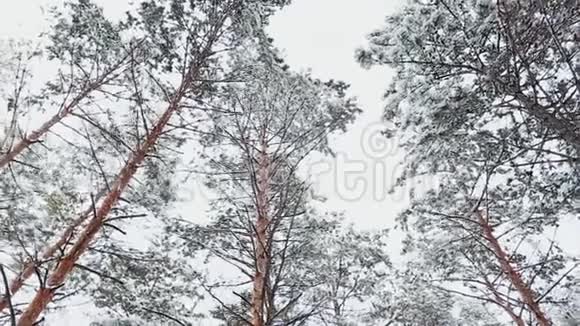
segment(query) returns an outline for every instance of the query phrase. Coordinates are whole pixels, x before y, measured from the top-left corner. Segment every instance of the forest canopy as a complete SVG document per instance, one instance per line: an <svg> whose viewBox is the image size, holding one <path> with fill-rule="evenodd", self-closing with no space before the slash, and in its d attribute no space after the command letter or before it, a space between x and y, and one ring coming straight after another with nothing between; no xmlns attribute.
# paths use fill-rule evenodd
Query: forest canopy
<svg viewBox="0 0 580 326"><path fill-rule="evenodd" d="M289 0L134 0L119 19L92 0L68 0L44 12L50 27L35 39L0 39L0 326L62 325L73 307L82 305L92 326L133 325L368 326L519 326L580 325L580 257L564 249L558 229L578 227L580 208L580 7L577 0L406 0L366 37L351 59L364 68L387 67L393 76L385 76L381 139L394 140L403 153L394 187L413 189L411 199L390 228L361 229L338 208L319 205L323 199L304 172L312 156L334 159L337 149L333 137L352 137L359 117L372 109L364 106L346 80L320 78L314 71L300 71L288 63L267 27L275 15L293 5ZM186 195L192 183L200 183L205 203ZM414 187L422 177L438 181L416 195ZM402 240L391 234L395 231L405 235Z"/></svg>

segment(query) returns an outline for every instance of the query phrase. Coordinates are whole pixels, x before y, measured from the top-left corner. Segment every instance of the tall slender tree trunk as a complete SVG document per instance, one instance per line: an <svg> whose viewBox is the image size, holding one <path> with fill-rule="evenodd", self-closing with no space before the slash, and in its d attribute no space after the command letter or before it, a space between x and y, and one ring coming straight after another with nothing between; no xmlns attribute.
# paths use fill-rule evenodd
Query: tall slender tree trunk
<svg viewBox="0 0 580 326"><path fill-rule="evenodd" d="M128 58L134 49L134 48L113 66L109 70L105 72L93 82L88 84L87 86L68 103L64 104L57 114L54 115L37 129L33 131L15 144L4 155L0 156L0 169L4 168L7 165L31 145L39 140L43 136L72 112L79 103L94 91L110 80L111 77L115 72Z"/></svg>
<svg viewBox="0 0 580 326"><path fill-rule="evenodd" d="M15 144L15 145L10 148L6 154L0 157L0 169L6 166L32 144L36 142L54 126L71 113L71 112L75 106L93 90L90 87L78 95L69 103L64 106L58 113L53 116L39 128L33 131Z"/></svg>
<svg viewBox="0 0 580 326"><path fill-rule="evenodd" d="M264 326L264 309L265 291L267 283L267 277L270 260L268 256L268 229L270 220L269 215L269 194L270 172L270 159L268 153L268 147L265 139L265 135L261 135L261 147L258 159L257 182L257 220L255 225L256 239L255 251L256 267L253 283L253 288L251 300L251 318L252 326Z"/></svg>
<svg viewBox="0 0 580 326"><path fill-rule="evenodd" d="M535 316L536 320L540 326L548 326L552 325L542 310L535 298L535 295L528 285L523 280L520 273L513 267L509 257L500 244L497 238L494 236L493 231L488 219L481 211L477 211L478 218L483 230L484 237L487 240L500 264L500 266L504 274L519 293L522 300Z"/></svg>
<svg viewBox="0 0 580 326"><path fill-rule="evenodd" d="M124 190L159 138L167 125L171 117L179 108L180 103L186 91L192 84L199 74L201 59L192 66L182 81L169 106L141 145L133 154L120 172L118 177L96 212L94 217L79 236L76 242L66 255L60 260L57 266L48 279L46 286L39 289L34 298L18 321L18 326L29 326L33 325L41 313L51 301L58 287L62 284L73 269L77 261L87 249L95 236L101 228L110 211L117 202ZM208 54L208 47L202 54L202 58Z"/></svg>
<svg viewBox="0 0 580 326"><path fill-rule="evenodd" d="M51 258L58 252L70 241L74 233L75 229L79 226L90 216L93 211L92 207L90 207L79 216L65 231L57 241L57 242L43 252L40 258L40 263L43 261ZM11 282L9 287L12 295L13 295L21 289L27 279L34 274L37 262L35 261L29 260L24 263L24 265L22 269L15 279ZM6 298L2 298L0 301L0 313L8 306L8 302ZM97 201L105 195L105 189L102 189L96 196Z"/></svg>

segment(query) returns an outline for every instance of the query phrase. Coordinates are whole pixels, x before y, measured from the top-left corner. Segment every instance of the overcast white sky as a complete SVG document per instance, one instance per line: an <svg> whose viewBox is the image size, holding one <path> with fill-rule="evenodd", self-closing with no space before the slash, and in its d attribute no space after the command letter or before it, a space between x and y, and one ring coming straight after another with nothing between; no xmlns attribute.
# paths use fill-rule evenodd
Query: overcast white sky
<svg viewBox="0 0 580 326"><path fill-rule="evenodd" d="M297 70L310 68L315 77L339 79L351 84L351 94L357 96L364 113L346 134L336 137L334 144L337 156L334 160L326 159L322 162L312 162L308 167L312 173L316 189L329 198L325 206L337 210L345 210L348 218L361 227L391 226L394 217L404 202L401 191L390 197L387 192L393 181L394 165L400 156L395 143L385 139L376 133L385 126L380 121L382 110L381 98L390 77L389 71L385 68L362 69L354 59L354 52L356 48L364 45L368 33L381 26L386 15L394 10L401 1L369 0L346 1L326 0L296 0L287 8L275 16L269 29L278 47L282 49L290 66ZM322 174L328 167L330 171Z"/></svg>

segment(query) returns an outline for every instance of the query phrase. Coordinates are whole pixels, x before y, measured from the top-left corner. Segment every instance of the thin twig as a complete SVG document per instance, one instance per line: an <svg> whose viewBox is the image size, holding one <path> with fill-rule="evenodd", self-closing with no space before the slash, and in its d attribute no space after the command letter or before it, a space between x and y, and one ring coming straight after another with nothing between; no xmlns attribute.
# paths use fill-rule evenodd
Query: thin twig
<svg viewBox="0 0 580 326"><path fill-rule="evenodd" d="M8 285L8 280L4 270L4 266L0 263L0 272L2 276L5 289L5 300L7 301L10 315L11 326L16 326L16 317L12 301L9 284Z"/></svg>

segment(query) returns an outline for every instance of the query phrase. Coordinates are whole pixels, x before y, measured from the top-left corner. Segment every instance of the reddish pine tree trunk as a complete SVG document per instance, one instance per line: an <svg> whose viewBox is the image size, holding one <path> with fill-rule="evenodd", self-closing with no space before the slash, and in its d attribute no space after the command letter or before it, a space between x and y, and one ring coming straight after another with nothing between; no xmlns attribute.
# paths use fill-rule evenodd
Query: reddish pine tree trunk
<svg viewBox="0 0 580 326"><path fill-rule="evenodd" d="M0 169L6 166L32 144L36 142L50 130L55 125L61 121L70 114L77 105L92 92L104 84L109 78L127 59L133 50L132 50L107 71L102 74L99 78L85 87L84 90L68 103L64 105L62 109L50 119L37 129L33 131L22 139L9 149L7 153L0 157Z"/></svg>
<svg viewBox="0 0 580 326"><path fill-rule="evenodd" d="M174 112L179 108L179 104L186 90L197 76L199 72L199 65L196 65L193 69L189 71L175 95L170 105L146 138L145 142L136 150L121 171L115 183L111 186L111 190L104 199L97 211L94 217L79 236L76 242L66 255L60 261L56 268L50 276L46 287L39 289L34 298L18 321L18 326L32 326L42 312L51 301L54 295L56 288L62 284L73 269L75 264L81 256L88 248L92 240L101 228L109 213L120 197L123 191L159 138Z"/></svg>
<svg viewBox="0 0 580 326"><path fill-rule="evenodd" d="M4 167L19 155L32 144L36 142L44 135L55 125L61 121L64 118L69 115L75 106L93 90L89 88L73 99L69 104L65 105L63 109L53 116L39 128L33 131L15 144L6 154L0 157L0 169Z"/></svg>
<svg viewBox="0 0 580 326"><path fill-rule="evenodd" d="M76 228L84 222L91 214L93 210L90 208L84 212L69 226L55 244L45 250L40 258L40 262L51 258L68 242L69 242ZM19 291L27 279L34 274L36 262L29 260L24 265L24 266L16 278L11 282L9 287L12 295ZM0 300L0 312L8 306L8 301L4 298ZM96 197L98 201L104 194L104 190L99 192Z"/></svg>
<svg viewBox="0 0 580 326"><path fill-rule="evenodd" d="M258 160L257 183L257 209L258 215L255 227L256 237L256 269L253 281L253 289L251 299L251 318L252 326L264 326L264 306L266 281L270 261L268 255L268 239L267 234L269 223L269 206L268 199L270 175L270 166L269 157L267 152L268 148L265 140L265 136L262 134L261 151Z"/></svg>
<svg viewBox="0 0 580 326"><path fill-rule="evenodd" d="M483 229L484 236L490 245L498 260L501 268L503 272L517 291L518 291L522 300L532 312L540 326L550 326L551 323L546 316L535 299L535 295L528 285L523 280L520 273L513 267L507 254L504 250L495 236L487 218L485 218L482 212L478 210L479 221Z"/></svg>

